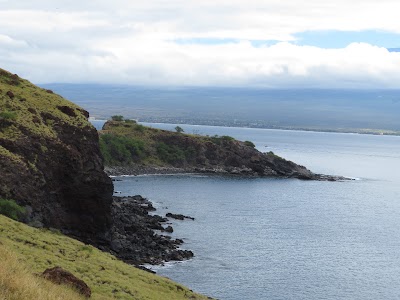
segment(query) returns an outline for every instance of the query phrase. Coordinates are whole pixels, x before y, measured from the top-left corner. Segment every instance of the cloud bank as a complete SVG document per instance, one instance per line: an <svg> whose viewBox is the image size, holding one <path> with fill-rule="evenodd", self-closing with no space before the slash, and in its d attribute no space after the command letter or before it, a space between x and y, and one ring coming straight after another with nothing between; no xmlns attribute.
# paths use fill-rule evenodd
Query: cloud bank
<svg viewBox="0 0 400 300"><path fill-rule="evenodd" d="M322 47L301 45L295 36L301 32L326 30L345 31L380 31L400 34L400 25L397 14L400 9L400 1L355 0L350 3L340 0L326 2L312 0L299 4L294 1L265 1L249 0L245 2L236 0L202 1L179 0L163 1L56 1L0 1L0 66L38 83L61 82L88 82L145 85L190 85L288 87L388 88L399 88L400 70L400 52L390 52L382 46L356 42L338 49L326 49Z"/></svg>

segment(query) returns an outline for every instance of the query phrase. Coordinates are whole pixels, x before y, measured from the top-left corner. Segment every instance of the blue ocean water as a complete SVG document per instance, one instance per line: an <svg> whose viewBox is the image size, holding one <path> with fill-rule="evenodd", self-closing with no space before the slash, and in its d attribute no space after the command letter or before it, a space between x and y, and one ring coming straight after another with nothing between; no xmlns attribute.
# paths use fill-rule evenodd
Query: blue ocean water
<svg viewBox="0 0 400 300"><path fill-rule="evenodd" d="M152 176L121 177L122 181L115 181L115 189L125 195L141 194L154 202L160 215L167 212L180 213L196 217L195 221L171 221L174 228L173 236L185 239L184 248L194 250L195 258L189 261L154 268L158 274L168 277L204 294L222 299L400 299L400 137L347 134L181 125L187 133L229 135L239 139L253 141L260 151L270 151L304 165L315 172L348 176L359 180L344 182L321 182L292 179L265 179L194 175ZM146 124L158 128L172 129L177 125L159 124Z"/></svg>

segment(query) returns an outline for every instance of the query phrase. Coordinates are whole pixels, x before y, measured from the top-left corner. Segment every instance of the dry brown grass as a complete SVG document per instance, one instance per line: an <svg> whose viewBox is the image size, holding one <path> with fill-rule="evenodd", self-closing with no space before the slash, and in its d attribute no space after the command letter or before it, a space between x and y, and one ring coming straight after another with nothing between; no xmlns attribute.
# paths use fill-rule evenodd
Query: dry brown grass
<svg viewBox="0 0 400 300"><path fill-rule="evenodd" d="M18 259L14 253L7 249L4 245L0 245L0 255L1 259L0 268L0 299L9 300L64 300L85 299L76 292L67 286L56 285L31 273L31 271L20 261Z"/></svg>

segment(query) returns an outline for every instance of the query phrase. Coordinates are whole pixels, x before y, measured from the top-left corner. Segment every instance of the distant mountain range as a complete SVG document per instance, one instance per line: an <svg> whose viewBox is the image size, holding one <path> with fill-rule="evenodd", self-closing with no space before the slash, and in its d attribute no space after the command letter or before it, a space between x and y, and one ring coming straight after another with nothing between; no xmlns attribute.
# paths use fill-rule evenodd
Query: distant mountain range
<svg viewBox="0 0 400 300"><path fill-rule="evenodd" d="M47 84L42 87L50 89L72 100L86 109L96 118L108 118L112 115L122 115L127 118L139 119L140 121L250 127L325 130L363 132L373 129L386 131L392 133L400 130L400 90L364 90L312 89L290 89L286 90L268 89L242 88L156 87L139 87L115 85L73 84Z"/></svg>

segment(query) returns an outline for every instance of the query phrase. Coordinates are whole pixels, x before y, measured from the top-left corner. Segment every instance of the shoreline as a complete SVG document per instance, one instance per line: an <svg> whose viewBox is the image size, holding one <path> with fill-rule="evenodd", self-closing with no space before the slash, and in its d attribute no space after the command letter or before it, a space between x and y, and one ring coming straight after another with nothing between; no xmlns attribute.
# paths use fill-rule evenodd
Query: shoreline
<svg viewBox="0 0 400 300"><path fill-rule="evenodd" d="M326 129L304 128L282 127L254 127L231 125L219 125L205 124L183 123L178 123L156 122L151 122L144 120L137 123L152 127L151 126L152 124L175 125L203 126L216 127L236 128L241 129L253 129L270 130L285 131L304 132L325 133L348 134L366 135L379 136L391 136L400 137L400 131L393 130L377 129L333 129ZM104 123L109 119L93 119L95 120L90 120L93 126L94 125L93 121L104 122ZM99 132L102 129L97 129Z"/></svg>
<svg viewBox="0 0 400 300"><path fill-rule="evenodd" d="M194 220L194 218L179 214L169 212L164 216L150 213L156 211L151 201L139 195L133 196L113 196L112 213L113 224L109 231L110 239L110 245L103 248L113 254L120 259L139 268L143 269L145 265L162 265L167 262L174 261L183 261L191 259L194 255L192 251L180 248L184 241L179 238L174 238L168 235L174 231L172 226L171 219L177 219L183 221L187 219Z"/></svg>
<svg viewBox="0 0 400 300"><path fill-rule="evenodd" d="M312 173L311 176L303 176L300 174L293 176L288 176L277 174L265 175L261 175L248 168L240 168L236 167L230 168L207 168L189 167L185 168L167 167L130 165L132 166L106 166L104 170L108 176L113 177L143 176L154 175L197 175L213 175L258 178L276 178L285 179L296 178L300 180L332 181L330 182L341 181L351 181L356 179L337 175L329 175Z"/></svg>

